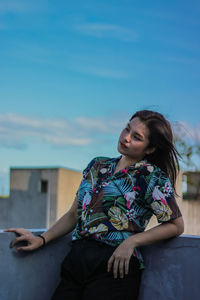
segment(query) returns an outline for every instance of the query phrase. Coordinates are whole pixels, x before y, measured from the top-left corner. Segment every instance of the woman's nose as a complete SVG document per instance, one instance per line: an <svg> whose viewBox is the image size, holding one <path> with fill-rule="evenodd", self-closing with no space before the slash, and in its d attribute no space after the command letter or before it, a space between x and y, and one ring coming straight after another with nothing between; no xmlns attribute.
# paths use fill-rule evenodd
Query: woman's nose
<svg viewBox="0 0 200 300"><path fill-rule="evenodd" d="M124 139L126 142L130 142L130 134L126 134L124 138Z"/></svg>

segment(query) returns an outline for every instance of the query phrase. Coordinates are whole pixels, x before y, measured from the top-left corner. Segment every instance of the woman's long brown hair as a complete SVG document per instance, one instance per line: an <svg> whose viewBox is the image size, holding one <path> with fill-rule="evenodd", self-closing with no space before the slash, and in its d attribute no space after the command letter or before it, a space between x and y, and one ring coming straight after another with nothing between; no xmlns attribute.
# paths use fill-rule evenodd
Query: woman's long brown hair
<svg viewBox="0 0 200 300"><path fill-rule="evenodd" d="M178 157L181 157L179 153L175 147L173 141L173 135L171 126L169 121L161 114L157 112L149 110L142 110L137 112L131 117L130 121L131 120L136 117L137 117L146 125L149 130L149 143L148 148L155 148L154 152L150 154L145 156L145 158L149 162L156 165L163 171L167 174L172 184L173 188L176 194L176 189L175 187L177 175L180 169Z"/></svg>

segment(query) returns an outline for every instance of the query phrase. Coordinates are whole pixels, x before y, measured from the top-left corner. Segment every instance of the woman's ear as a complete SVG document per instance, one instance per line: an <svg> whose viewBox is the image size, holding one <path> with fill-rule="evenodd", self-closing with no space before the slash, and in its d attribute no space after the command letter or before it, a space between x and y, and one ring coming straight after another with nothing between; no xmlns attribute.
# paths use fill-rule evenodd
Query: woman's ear
<svg viewBox="0 0 200 300"><path fill-rule="evenodd" d="M157 147L153 147L151 148L150 148L146 150L146 154L148 155L154 152L155 152L156 148Z"/></svg>

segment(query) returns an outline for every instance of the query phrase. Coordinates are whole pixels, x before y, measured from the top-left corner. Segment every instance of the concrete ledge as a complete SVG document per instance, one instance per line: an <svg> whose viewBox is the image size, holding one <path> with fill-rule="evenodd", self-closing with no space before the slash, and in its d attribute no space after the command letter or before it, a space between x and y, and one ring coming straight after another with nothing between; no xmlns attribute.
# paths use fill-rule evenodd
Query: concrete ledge
<svg viewBox="0 0 200 300"><path fill-rule="evenodd" d="M10 242L14 239L15 235L14 233L0 233L0 257L1 255L0 264L0 300L50 300L52 294L60 279L60 265L63 259L70 249L71 236L69 235L55 241L49 244L45 247L32 252L23 252L18 253L14 248L10 250L9 246ZM36 234L42 232L33 232Z"/></svg>
<svg viewBox="0 0 200 300"><path fill-rule="evenodd" d="M200 300L200 286L199 282L200 266L200 236L183 236L158 243L154 245L143 247L142 250L146 264L146 268L143 272L139 300L196 300ZM60 265L63 259L67 254L70 248L71 235L68 235L53 242L45 247L30 253L17 253L15 249L10 249L9 246L15 235L12 233L0 233L0 252L1 256L0 263L0 300L50 300L52 294L60 279Z"/></svg>
<svg viewBox="0 0 200 300"><path fill-rule="evenodd" d="M139 300L187 300L191 299L196 300L200 299L200 283L199 279L200 269L200 236L186 236L182 235L182 236L150 246L144 247L142 249L145 259L146 265L146 269L143 273Z"/></svg>

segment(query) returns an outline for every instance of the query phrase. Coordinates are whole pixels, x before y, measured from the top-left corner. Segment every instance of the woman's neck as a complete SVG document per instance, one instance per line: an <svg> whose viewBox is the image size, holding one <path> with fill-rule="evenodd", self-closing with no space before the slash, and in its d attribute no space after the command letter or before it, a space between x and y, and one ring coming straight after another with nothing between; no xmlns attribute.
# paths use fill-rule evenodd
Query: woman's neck
<svg viewBox="0 0 200 300"><path fill-rule="evenodd" d="M118 162L115 169L114 174L121 170L125 168L128 168L135 163L136 163L142 159L133 160L135 159L126 156L122 156Z"/></svg>

